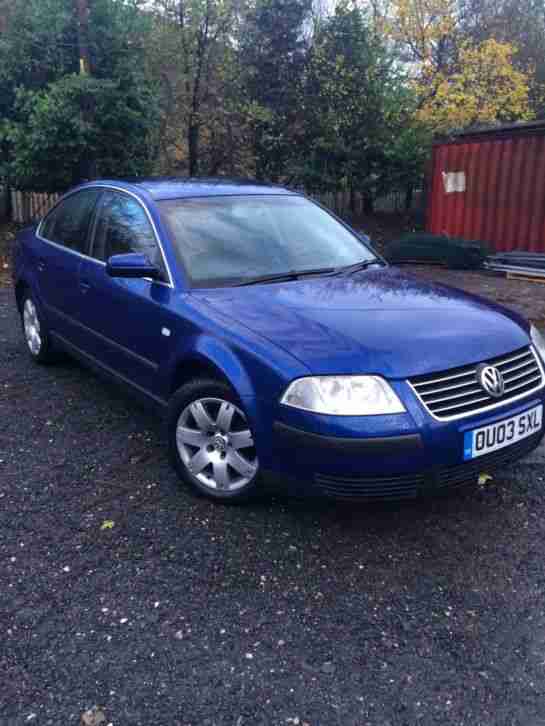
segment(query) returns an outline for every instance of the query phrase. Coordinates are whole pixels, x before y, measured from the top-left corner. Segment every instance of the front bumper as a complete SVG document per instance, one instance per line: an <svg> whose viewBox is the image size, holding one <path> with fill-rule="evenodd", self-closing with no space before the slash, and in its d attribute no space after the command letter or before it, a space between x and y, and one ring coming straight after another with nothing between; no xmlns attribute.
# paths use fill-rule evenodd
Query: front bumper
<svg viewBox="0 0 545 726"><path fill-rule="evenodd" d="M469 461L464 461L464 432L514 416L545 402L543 390L538 396L532 396L516 405L509 404L487 415L480 415L445 423L434 420L421 409L415 409L397 417L370 417L368 421L361 419L331 420L330 425L327 419L289 411L290 420L276 420L273 425L272 444L266 468L267 479L279 482L287 478L290 491L351 500L390 500L414 498L418 496L443 493L469 483L476 483L480 474L500 469L525 456L539 445L545 434L545 430L502 449Z"/></svg>
<svg viewBox="0 0 545 726"><path fill-rule="evenodd" d="M405 474L396 474L388 476L368 476L352 477L315 474L313 483L315 492L328 497L349 500L359 499L368 500L395 500L416 498L422 496L443 493L471 483L476 483L480 474L484 472L489 473L502 468L527 455L538 446L543 438L543 432L533 436L500 450L470 461L466 461L454 466L431 469L419 473Z"/></svg>

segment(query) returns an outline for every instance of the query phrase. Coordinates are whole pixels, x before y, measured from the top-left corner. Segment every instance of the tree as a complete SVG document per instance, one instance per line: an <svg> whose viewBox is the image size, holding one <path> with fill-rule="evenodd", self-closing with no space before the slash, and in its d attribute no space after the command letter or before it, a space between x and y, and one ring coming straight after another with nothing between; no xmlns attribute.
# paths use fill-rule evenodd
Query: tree
<svg viewBox="0 0 545 726"><path fill-rule="evenodd" d="M457 13L456 0L393 0L383 21L383 25L402 50L403 57L406 61L441 71L449 64L456 47L457 25Z"/></svg>
<svg viewBox="0 0 545 726"><path fill-rule="evenodd" d="M232 57L231 36L236 20L236 7L232 0L155 0L155 27L148 46L149 60L153 75L161 80L161 94L164 117L163 132L165 136L163 150L166 157L170 157L170 162L179 165L182 158L187 160L187 170L190 176L195 176L209 165L203 162L201 145L204 136L207 142L218 129L218 118L223 113L224 85L229 73Z"/></svg>
<svg viewBox="0 0 545 726"><path fill-rule="evenodd" d="M11 177L16 180L19 188L27 188L39 191L62 191L79 181L78 175L84 158L94 158L101 176L135 176L151 171L154 154L153 148L149 143L150 131L155 123L152 98L141 88L131 94L122 89L119 81L97 79L80 75L69 75L39 91L19 89L14 106L19 120L6 125L5 133L12 147ZM82 115L81 108L90 103L93 108L92 120Z"/></svg>
<svg viewBox="0 0 545 726"><path fill-rule="evenodd" d="M437 132L445 133L475 125L485 125L516 120L530 120L534 115L530 106L528 77L522 72L515 69L513 62L514 48L509 44L490 39L474 47L465 42L459 49L457 67L452 71L425 75L417 86L422 102L416 117Z"/></svg>
<svg viewBox="0 0 545 726"><path fill-rule="evenodd" d="M310 18L311 0L253 0L241 23L239 61L242 72L242 90L244 98L244 112L250 131L257 178L279 179L286 176L288 162L292 158L298 137L299 89L305 65L306 45L304 34L304 24Z"/></svg>
<svg viewBox="0 0 545 726"><path fill-rule="evenodd" d="M311 47L301 101L306 141L301 147L299 176L304 186L317 190L336 190L342 187L351 191L353 201L355 191L363 192L367 212L372 211L373 199L379 194L392 188L406 188L409 174L413 184L421 172L421 148L411 120L414 110L414 97L399 70L395 57L376 33L368 17L359 7L345 3L338 5L334 14L319 24ZM404 163L408 169L406 174L401 170Z"/></svg>
<svg viewBox="0 0 545 726"><path fill-rule="evenodd" d="M530 92L530 102L533 110L542 116L545 112L545 3L541 0L459 0L460 10L459 23L463 35L474 43L479 44L486 40L493 39L503 43L510 43L514 46L513 63L517 69L527 74Z"/></svg>
<svg viewBox="0 0 545 726"><path fill-rule="evenodd" d="M79 76L78 7L73 0L14 0L8 26L0 38L0 142L3 154L0 172L4 177L31 188L44 188L45 180L59 188L78 181L84 166L82 148L91 155L99 173L127 168L144 170L155 149L155 115L149 82L142 71L141 54L142 38L149 24L146 15L141 12L139 0L93 0L88 18L87 36L90 70L94 78ZM130 120L139 138L123 138L132 134Z"/></svg>
<svg viewBox="0 0 545 726"><path fill-rule="evenodd" d="M72 6L67 0L15 0L11 5L6 29L0 36L0 115L5 118L10 116L18 87L37 90L69 73L78 72L78 59L75 51L77 39Z"/></svg>
<svg viewBox="0 0 545 726"><path fill-rule="evenodd" d="M406 60L411 61L414 86L419 98L419 107L416 117L418 122L427 124L434 132L446 133L477 124L487 124L532 118L531 99L531 68L523 68L516 63L517 48L510 43L498 40L493 36L496 23L491 12L492 0L392 0L391 8L385 22L391 37L400 46ZM512 0L494 0L494 6L507 5ZM479 11L473 15L469 7Z"/></svg>

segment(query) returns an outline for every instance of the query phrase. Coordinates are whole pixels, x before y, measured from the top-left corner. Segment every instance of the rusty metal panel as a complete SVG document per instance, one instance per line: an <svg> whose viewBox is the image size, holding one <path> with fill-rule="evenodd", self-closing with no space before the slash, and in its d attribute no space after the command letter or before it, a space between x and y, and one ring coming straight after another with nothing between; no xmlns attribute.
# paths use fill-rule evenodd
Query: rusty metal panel
<svg viewBox="0 0 545 726"><path fill-rule="evenodd" d="M433 151L430 202L427 218L427 229L432 233L479 240L488 244L491 249L499 251L522 250L545 253L545 128L540 128L524 134L517 129L507 132L463 136L453 141L435 145Z"/></svg>
<svg viewBox="0 0 545 726"><path fill-rule="evenodd" d="M511 191L510 176L509 171L511 167L512 149L513 143L511 139L506 139L499 142L502 146L502 155L501 174L498 185L497 206L497 226L495 238L495 249L499 252L508 250L506 233L507 229L507 223L509 216L509 206Z"/></svg>

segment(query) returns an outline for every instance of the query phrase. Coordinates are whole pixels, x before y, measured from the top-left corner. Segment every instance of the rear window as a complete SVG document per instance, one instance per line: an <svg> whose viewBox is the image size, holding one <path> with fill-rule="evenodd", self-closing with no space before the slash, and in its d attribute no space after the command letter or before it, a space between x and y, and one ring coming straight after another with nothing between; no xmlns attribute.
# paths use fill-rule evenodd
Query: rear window
<svg viewBox="0 0 545 726"><path fill-rule="evenodd" d="M40 229L40 235L44 238L75 251L86 254L90 224L96 203L101 191L97 189L90 189L78 192L61 201L44 220Z"/></svg>

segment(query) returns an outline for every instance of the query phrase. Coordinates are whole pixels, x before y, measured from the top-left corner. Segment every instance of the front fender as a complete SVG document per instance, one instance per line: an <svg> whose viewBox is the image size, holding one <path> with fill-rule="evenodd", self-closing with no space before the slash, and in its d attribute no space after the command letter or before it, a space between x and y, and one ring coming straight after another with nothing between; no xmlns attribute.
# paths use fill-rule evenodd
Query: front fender
<svg viewBox="0 0 545 726"><path fill-rule="evenodd" d="M251 378L241 360L228 345L214 337L209 335L202 334L197 336L191 347L191 351L186 360L201 362L205 365L211 365L218 369L222 375L226 378L241 398L256 395L255 388Z"/></svg>
<svg viewBox="0 0 545 726"><path fill-rule="evenodd" d="M218 370L229 383L241 399L252 398L270 400L276 400L289 382L296 377L309 374L307 370L295 359L266 341L241 338L233 340L206 332L197 332L192 336L185 339L183 349L176 352L172 357L165 371L168 381L184 380L184 368L193 372L201 362L204 368L212 367Z"/></svg>

